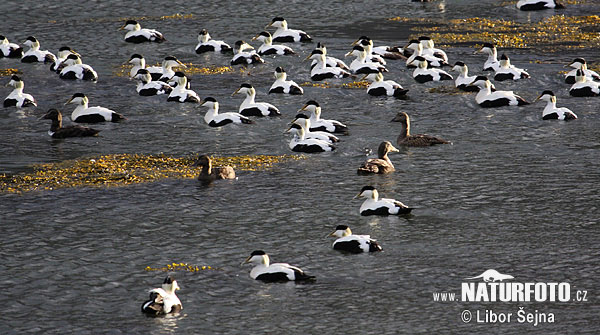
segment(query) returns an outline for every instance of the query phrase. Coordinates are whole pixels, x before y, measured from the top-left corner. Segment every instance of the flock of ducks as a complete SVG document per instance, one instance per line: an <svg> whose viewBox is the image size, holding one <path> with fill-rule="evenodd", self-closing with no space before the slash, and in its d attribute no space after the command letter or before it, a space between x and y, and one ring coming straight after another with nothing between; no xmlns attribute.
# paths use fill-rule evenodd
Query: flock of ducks
<svg viewBox="0 0 600 335"><path fill-rule="evenodd" d="M406 99L408 91L395 81L384 79L387 60L404 60L407 68L414 68L412 76L417 83L453 80L458 89L476 93L475 100L480 107L521 106L529 103L513 92L498 90L487 76L469 76L467 64L457 61L451 70L458 73L456 79L440 67L449 66L447 53L435 46L431 38L424 36L410 41L405 48L389 46L374 46L370 37L362 36L352 44L352 49L345 56L354 58L349 66L342 60L329 56L325 44L317 43L316 47L304 60L311 61L310 76L313 81L361 76L370 82L366 93L373 96L385 96ZM143 56L134 53L128 61L132 66L129 76L137 81L136 90L140 96L166 95L167 101L199 104L207 109L204 119L209 127L222 127L232 123L250 125L256 123L251 117L270 117L282 115L277 107L269 103L256 101L256 90L250 83L243 83L231 94L245 96L237 112L219 113L219 102L213 97L200 98L191 88L186 74L173 68L186 66L173 56L165 57L160 67L148 67ZM296 54L291 47L275 43L311 42L312 38L304 31L289 28L286 19L277 16L265 28L275 28L275 32L262 31L251 40L263 43L257 50L243 40L236 41L233 47L223 41L212 39L206 28L201 30L194 50L198 54L209 52L232 53L231 65L247 65L264 63L262 56L283 56ZM310 99L298 112L287 131L293 135L288 147L295 152L313 153L333 151L339 139L336 135L349 135L348 127L340 121L321 118L321 105ZM20 58L23 63L42 62L51 64L50 70L58 74L61 79L97 81L98 76L91 66L83 63L80 55L67 46L61 47L56 56L48 51L40 50L40 42L32 35L23 42L28 51L0 36L0 57ZM271 263L268 255L263 250L256 250L243 262L255 265L250 272L250 278L270 282L315 280L301 269L286 263ZM355 197L365 199L359 209L360 215L408 215L414 209L394 199L380 198L377 188L365 185ZM118 122L126 119L124 115L107 108L98 106L90 107L88 97L82 93L76 93L64 104L75 104L70 120L77 123ZM180 288L172 276L167 276L161 288L151 289L149 300L143 303L142 312L158 315L180 311L183 305L174 292ZM475 53L488 55L482 70L494 72L493 81L520 80L530 78L529 73L511 64L509 57L503 53L498 61L498 53L494 44L486 43ZM588 69L585 59L577 58L568 65L574 69L565 76L565 82L572 85L570 91L571 96L599 96L600 75ZM340 225L329 236L336 238L332 249L353 253L382 251L381 246L367 235L354 235L348 226ZM420 147L452 143L441 138L424 134L411 135L409 114L400 111L391 121L400 123L401 130L396 142L397 146ZM382 141L377 151L377 157L367 160L356 169L359 175L392 173L396 169L387 154L400 151L389 141ZM53 107L42 117L52 121L49 135L56 138L95 136L99 131L81 125L63 126L61 112ZM129 20L120 28L127 31L123 39L129 43L166 42L165 37L156 30L142 28L135 20ZM209 156L201 155L195 164L201 168L198 180L209 183L221 179L236 179L235 171L230 167L214 167ZM25 108L38 105L33 96L23 92L24 82L19 76L13 75L7 85L14 88L4 101L4 107ZM275 80L269 89L268 94L303 95L303 88L290 79L282 67L277 67L274 72ZM542 119L572 120L578 118L570 109L556 107L556 96L547 89L536 99L547 102ZM532 0L520 0L516 6L522 10L561 8L554 1Z"/></svg>

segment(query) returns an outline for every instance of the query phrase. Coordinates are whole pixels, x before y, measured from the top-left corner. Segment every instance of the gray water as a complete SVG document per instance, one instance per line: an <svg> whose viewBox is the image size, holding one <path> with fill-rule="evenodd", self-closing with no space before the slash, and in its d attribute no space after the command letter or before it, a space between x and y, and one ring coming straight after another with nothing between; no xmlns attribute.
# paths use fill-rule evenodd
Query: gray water
<svg viewBox="0 0 600 335"><path fill-rule="evenodd" d="M552 53L540 49L508 50L512 63L529 69L532 79L496 85L533 100L546 88L555 91L559 104L575 111L580 118L574 122L541 121L542 102L520 108L480 109L472 96L429 93L428 89L441 84L416 84L402 62L389 61L387 79L396 80L409 89L410 101L369 97L364 90L305 87L305 96L267 96L274 68L281 65L296 82L310 81L308 62L301 62L315 44L292 44L299 56L267 58L267 63L246 71L214 76L192 75L192 87L202 97L215 96L224 111L236 111L241 99L229 96L243 82L251 82L258 90L257 101L269 101L281 109L283 117L257 120L257 125L211 129L203 122L203 107L166 102L166 97L138 97L134 83L112 72L134 53L142 53L151 64L171 54L186 62L208 65L228 65L229 56L194 54L197 31L206 27L214 38L232 43L242 38L248 41L275 16L284 16L293 28L301 28L328 45L329 54L342 58L358 35L369 34L377 44L404 44L411 33L406 25L389 23L383 19L398 16L446 19L480 16L534 22L555 12L520 13L511 6L489 1L438 1L429 4L345 1L286 1L189 3L185 1L143 2L142 6L116 1L3 2L0 32L17 44L34 34L45 48L55 52L66 43L99 72L98 83L62 81L43 65L20 64L17 60L0 59L0 68L18 67L25 82L25 92L34 94L40 106L31 110L0 109L0 172L10 174L30 171L30 165L105 154L132 153L180 156L201 153L220 155L259 154L290 154L285 127L305 101L316 99L323 107L323 117L340 120L351 128L334 153L309 155L304 160L285 162L268 171L238 172L239 179L203 186L193 179L171 180L113 188L75 188L0 195L2 238L0 273L1 302L0 333L153 334L171 333L228 334L292 333L397 334L477 333L600 334L598 291L599 152L600 148L598 98L570 98L560 72L576 55L598 63L598 50ZM433 302L434 292L459 292L463 281L488 269L512 275L517 282L569 282L572 293L587 290L587 302L501 303ZM124 123L93 125L102 131L99 137L55 141L48 136L49 122L37 119L50 107L59 107L69 116L73 106L62 106L74 92L85 92L91 104L108 107L128 117ZM364 148L374 149L383 140L395 141L400 126L389 122L399 110L410 113L414 133L434 134L453 141L453 145L404 149L390 156L398 171L386 176L356 176L356 169L366 158ZM215 270L173 273L181 288L182 314L160 318L146 318L139 310L150 288L160 286L166 273L145 271L145 266L160 267L173 262L212 266ZM238 265L255 249L264 249L275 262L290 262L318 278L313 284L263 284L249 278L250 267ZM375 185L383 196L398 199L415 208L411 217L360 217L354 195L365 185ZM123 42L123 31L117 31L123 17L155 16L193 13L192 20L141 20L142 26L161 30L169 41L160 45L134 45ZM385 250L378 254L348 255L331 250L332 240L325 237L338 224L348 224L358 234L371 234ZM487 324L461 321L462 310L516 313L521 306L528 312L554 313L556 322L534 326L526 323ZM447 49L451 63L462 59L476 74L486 58L466 47ZM588 15L600 12L600 4L589 1L564 10L564 15ZM9 88L0 88L0 93L8 96Z"/></svg>

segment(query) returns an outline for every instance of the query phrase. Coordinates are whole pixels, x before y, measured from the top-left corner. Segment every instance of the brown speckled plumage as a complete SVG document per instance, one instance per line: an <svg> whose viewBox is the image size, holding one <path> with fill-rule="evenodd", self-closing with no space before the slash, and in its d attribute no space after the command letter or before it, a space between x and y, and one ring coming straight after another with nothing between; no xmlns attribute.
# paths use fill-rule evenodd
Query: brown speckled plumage
<svg viewBox="0 0 600 335"><path fill-rule="evenodd" d="M407 113L403 112L398 112L398 114L390 121L395 122L400 122L402 126L402 129L397 139L397 144L400 146L412 146L416 147L431 146L437 144L447 144L452 143L446 140L433 136L424 134L410 135L410 119Z"/></svg>
<svg viewBox="0 0 600 335"><path fill-rule="evenodd" d="M100 132L92 128L76 125L66 127L62 127L62 115L60 111L56 109L51 109L41 118L52 120L52 124L50 130L51 136L54 138L59 138L59 139L71 137L77 137L96 136Z"/></svg>
<svg viewBox="0 0 600 335"><path fill-rule="evenodd" d="M236 175L234 170L231 166L217 167L212 167L212 163L210 157L205 155L201 155L196 162L196 165L203 167L197 179L203 182L211 182L215 180L224 179L235 179Z"/></svg>
<svg viewBox="0 0 600 335"><path fill-rule="evenodd" d="M398 150L388 141L384 141L379 145L378 150L378 158L369 159L360 166L357 171L357 174L361 175L378 174L382 174L389 173L395 171L395 169L391 161L387 155L390 152L397 152Z"/></svg>

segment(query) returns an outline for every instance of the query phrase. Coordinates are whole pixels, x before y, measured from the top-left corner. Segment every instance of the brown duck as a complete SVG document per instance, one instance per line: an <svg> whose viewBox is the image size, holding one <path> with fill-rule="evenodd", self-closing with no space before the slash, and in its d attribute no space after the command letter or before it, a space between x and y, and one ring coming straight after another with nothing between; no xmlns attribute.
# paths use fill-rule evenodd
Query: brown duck
<svg viewBox="0 0 600 335"><path fill-rule="evenodd" d="M51 127L48 133L51 137L61 139L71 137L97 136L99 130L83 126L76 125L65 127L62 126L62 115L60 111L56 109L51 109L41 118L53 120L52 121Z"/></svg>
<svg viewBox="0 0 600 335"><path fill-rule="evenodd" d="M407 113L403 112L399 112L390 122L401 122L402 125L402 129L397 139L397 144L400 146L411 146L416 147L431 146L437 144L450 144L451 142L445 140L437 137L425 134L421 134L413 135L410 134L410 119Z"/></svg>
<svg viewBox="0 0 600 335"><path fill-rule="evenodd" d="M395 169L391 161L388 156L388 152L398 152L399 150L392 145L389 141L384 141L379 145L378 150L378 158L369 159L360 166L357 171L358 175L378 174L382 174L389 173L395 171Z"/></svg>
<svg viewBox="0 0 600 335"><path fill-rule="evenodd" d="M212 167L212 162L210 157L206 155L201 155L197 160L195 165L202 167L201 171L197 179L204 182L211 182L215 180L226 179L235 179L236 175L234 170L231 166L217 167Z"/></svg>

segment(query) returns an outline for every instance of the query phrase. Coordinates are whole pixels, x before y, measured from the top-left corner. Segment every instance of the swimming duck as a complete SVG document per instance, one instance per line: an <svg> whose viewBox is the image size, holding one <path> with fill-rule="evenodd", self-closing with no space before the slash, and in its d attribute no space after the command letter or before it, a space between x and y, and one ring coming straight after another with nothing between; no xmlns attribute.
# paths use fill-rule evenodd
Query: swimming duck
<svg viewBox="0 0 600 335"><path fill-rule="evenodd" d="M454 78L445 71L440 69L434 68L428 68L428 61L424 57L418 56L415 58L415 62L417 62L417 68L413 72L413 78L419 83L424 83L432 81L451 80Z"/></svg>
<svg viewBox="0 0 600 335"><path fill-rule="evenodd" d="M351 51L345 54L345 57L353 56L357 57L350 63L350 69L352 73L357 74L365 74L381 72L389 72L385 67L378 63L371 62L370 60L367 60L367 56L366 52L362 46L356 45Z"/></svg>
<svg viewBox="0 0 600 335"><path fill-rule="evenodd" d="M229 112L219 114L219 104L213 97L207 97L201 101L201 106L208 107L208 110L205 115L204 119L207 124L211 127L220 127L226 125L230 123L245 124L254 124L254 122L248 118L238 113Z"/></svg>
<svg viewBox="0 0 600 335"><path fill-rule="evenodd" d="M305 281L312 281L316 277L307 275L304 271L297 267L284 263L270 263L270 258L263 250L254 250L251 254L242 264L250 263L255 264L254 268L250 271L250 278L267 282Z"/></svg>
<svg viewBox="0 0 600 335"><path fill-rule="evenodd" d="M170 93L166 101L173 102L178 102L183 103L187 102L192 103L199 103L200 99L197 93L192 90L187 88L189 87L187 78L183 72L177 71L179 72L175 72L172 78L175 86Z"/></svg>
<svg viewBox="0 0 600 335"><path fill-rule="evenodd" d="M528 105L529 103L512 91L492 91L492 85L486 76L477 76L471 85L479 87L479 91L476 96L476 102L482 107L487 107L516 106Z"/></svg>
<svg viewBox="0 0 600 335"><path fill-rule="evenodd" d="M186 68L188 67L176 58L177 57L172 56L169 56L165 57L162 63L162 73L158 81L168 82L169 84L176 72L173 69L173 67L181 67ZM186 88L190 88L187 85Z"/></svg>
<svg viewBox="0 0 600 335"><path fill-rule="evenodd" d="M427 60L427 64L429 68L434 67L440 67L448 65L444 60L433 55L434 53L424 54L423 49L423 45L417 40L411 40L405 48L405 49L414 51L411 56L407 58L406 63L406 68L413 68L418 67L418 63L417 56Z"/></svg>
<svg viewBox="0 0 600 335"><path fill-rule="evenodd" d="M564 5L556 2L556 0L519 0L516 5L517 8L524 11L528 11L548 9L564 9L565 7Z"/></svg>
<svg viewBox="0 0 600 335"><path fill-rule="evenodd" d="M215 180L230 179L236 179L236 175L234 170L231 166L217 167L212 167L212 161L210 157L206 155L200 155L194 165L199 166L202 168L197 180L204 182L211 182Z"/></svg>
<svg viewBox="0 0 600 335"><path fill-rule="evenodd" d="M317 63L311 69L311 79L314 81L319 81L332 78L345 78L350 76L351 74L345 70L339 67L328 67L326 61L326 57L321 50L314 49L311 53L305 60L311 59Z"/></svg>
<svg viewBox="0 0 600 335"><path fill-rule="evenodd" d="M577 119L577 115L569 109L564 107L558 108L556 106L556 97L552 91L546 90L535 100L547 101L547 104L543 111L542 118L544 120L555 119L568 121L569 120Z"/></svg>
<svg viewBox="0 0 600 335"><path fill-rule="evenodd" d="M206 29L202 29L198 35L198 39L199 43L196 45L195 50L196 53L199 54L207 52L215 52L228 53L233 51L230 45L229 45L223 41L219 40L213 40L210 35Z"/></svg>
<svg viewBox="0 0 600 335"><path fill-rule="evenodd" d="M269 55L290 55L295 53L291 48L284 45L272 45L272 35L268 32L264 31L252 38L253 41L257 40L263 43L257 50L258 54L262 56Z"/></svg>
<svg viewBox="0 0 600 335"><path fill-rule="evenodd" d="M368 80L372 83L368 86L367 91L368 94L374 96L391 96L402 99L408 99L407 95L408 89L404 89L401 85L394 81L390 80L384 80L383 74L380 72L378 72L373 74L369 74L362 78Z"/></svg>
<svg viewBox="0 0 600 335"><path fill-rule="evenodd" d="M302 128L296 129L296 133L293 137L289 143L290 149L295 152L312 153L328 152L333 151L336 149L334 145L329 142L320 139L312 138L306 138L305 131L303 126L300 127Z"/></svg>
<svg viewBox="0 0 600 335"><path fill-rule="evenodd" d="M398 215L409 214L413 209L394 199L384 198L380 198L377 190L372 186L364 186L359 193L353 198L365 197L366 199L360 207L359 211L362 216L379 215Z"/></svg>
<svg viewBox="0 0 600 335"><path fill-rule="evenodd" d="M2 35L0 35L0 58L4 57L11 58L22 58L23 54L23 48L18 45L14 43L10 43L6 37Z"/></svg>
<svg viewBox="0 0 600 335"><path fill-rule="evenodd" d="M51 127L48 133L51 137L61 139L71 137L79 137L96 136L100 131L95 129L78 125L74 125L66 127L62 127L62 115L60 111L56 109L51 109L41 118L53 120L52 121Z"/></svg>
<svg viewBox="0 0 600 335"><path fill-rule="evenodd" d="M246 97L239 107L239 113L245 116L277 116L281 115L279 109L273 105L269 103L261 102L255 102L256 90L252 85L247 83L243 83L232 95L238 94L245 94Z"/></svg>
<svg viewBox="0 0 600 335"><path fill-rule="evenodd" d="M64 46L60 48L57 54L56 62L55 60L50 66L50 70L57 73L60 73L62 69L66 66L64 62L68 56L68 55L73 54L80 56L77 52L73 51L70 47L66 46Z"/></svg>
<svg viewBox="0 0 600 335"><path fill-rule="evenodd" d="M311 112L310 120L312 125L310 128L311 131L325 131L331 133L341 133L347 135L348 133L348 127L344 124L336 120L321 119L321 108L319 104L313 100L309 100L298 112L305 111Z"/></svg>
<svg viewBox="0 0 600 335"><path fill-rule="evenodd" d="M495 70L494 80L498 81L511 80L515 80L527 78L531 76L524 70L516 67L510 63L510 59L504 54L500 57L499 65L496 71Z"/></svg>
<svg viewBox="0 0 600 335"><path fill-rule="evenodd" d="M76 54L71 54L62 62L65 66L60 72L59 76L61 79L72 80L82 80L97 81L98 77L97 73L91 66L87 64L83 64L80 57Z"/></svg>
<svg viewBox="0 0 600 335"><path fill-rule="evenodd" d="M311 131L310 129L311 125L310 120L305 114L300 113L296 115L296 117L291 123L287 132L291 132L298 136L300 135L298 131L301 127L304 131L304 135L305 139L315 139L331 143L339 142L339 138L333 134L323 131Z"/></svg>
<svg viewBox="0 0 600 335"><path fill-rule="evenodd" d="M358 40L352 44L352 46L356 45L360 45L365 50L366 54L366 59L371 62L376 63L378 63L384 66L388 63L379 55L374 53L373 52L373 41L369 39L360 39Z"/></svg>
<svg viewBox="0 0 600 335"><path fill-rule="evenodd" d="M335 231L329 234L329 237L337 237L333 244L333 249L352 253L373 252L382 251L381 247L375 239L371 239L369 235L353 235L351 229L345 225L337 225Z"/></svg>
<svg viewBox="0 0 600 335"><path fill-rule="evenodd" d="M396 116L390 122L401 122L401 130L400 134L397 139L397 144L400 146L408 146L419 147L430 146L438 144L450 144L451 142L445 140L438 137L433 136L425 134L410 135L410 119L407 113L403 112L398 112Z"/></svg>
<svg viewBox="0 0 600 335"><path fill-rule="evenodd" d="M160 79L163 73L162 67L154 66L147 67L145 59L142 55L138 54L133 54L127 62L133 65L130 71L130 77L135 77L140 69L144 69L147 70L151 77L151 81L156 81Z"/></svg>
<svg viewBox="0 0 600 335"><path fill-rule="evenodd" d="M566 65L575 69L568 72L565 76L565 82L569 84L574 84L575 82L576 70L580 69L584 71L585 75L588 80L596 81L600 81L600 75L594 71L588 69L586 60L583 58L575 58L572 62Z"/></svg>
<svg viewBox="0 0 600 335"><path fill-rule="evenodd" d="M302 88L298 84L291 80L287 80L287 75L285 71L282 67L277 67L274 73L276 79L273 84L272 84L268 93L279 93L295 95L301 95L304 93Z"/></svg>
<svg viewBox="0 0 600 335"><path fill-rule="evenodd" d="M446 53L441 49L435 47L435 45L433 41L430 37L426 36L421 36L417 39L422 46L422 51L424 55L431 55L441 60L442 60L445 65L448 65L448 57Z"/></svg>
<svg viewBox="0 0 600 335"><path fill-rule="evenodd" d="M28 63L42 62L47 63L56 62L56 56L50 52L46 50L39 50L40 44L38 40L34 36L29 36L22 45L29 46L29 50L25 51L21 59L21 62Z"/></svg>
<svg viewBox="0 0 600 335"><path fill-rule="evenodd" d="M405 59L407 58L404 53L404 49L400 47L396 46L374 46L372 39L367 36L363 36L359 37L355 43L361 40L369 41L372 46L372 53L380 56L386 59Z"/></svg>
<svg viewBox="0 0 600 335"><path fill-rule="evenodd" d="M325 56L325 60L326 66L331 67L337 67L347 71L350 71L349 67L346 64L346 63L339 59L334 57L328 56L326 47L323 43L319 42L318 42L316 47L315 50L318 50L322 52ZM311 70L317 64L317 60L313 60L311 63Z"/></svg>
<svg viewBox="0 0 600 335"><path fill-rule="evenodd" d="M253 47L246 42L242 40L237 40L234 45L234 55L231 61L231 65L242 65L257 64L264 63L264 59L263 59L255 52ZM253 50L249 52L246 52L246 50Z"/></svg>
<svg viewBox="0 0 600 335"><path fill-rule="evenodd" d="M108 121L111 122L118 122L125 119L124 116L114 111L107 108L98 106L88 107L89 99L82 93L76 93L64 104L78 104L71 115L71 120L74 122L95 123Z"/></svg>
<svg viewBox="0 0 600 335"><path fill-rule="evenodd" d="M388 153L393 152L398 152L399 150L392 145L390 141L384 141L379 145L378 150L378 158L373 158L369 159L360 166L357 171L357 174L361 175L380 174L392 173L395 169L391 161L388 156Z"/></svg>
<svg viewBox="0 0 600 335"><path fill-rule="evenodd" d="M483 66L483 71L497 71L500 66L497 57L497 50L494 44L490 43L484 43L482 47L479 50L475 51L475 54L479 54L483 53L489 55Z"/></svg>
<svg viewBox="0 0 600 335"><path fill-rule="evenodd" d="M124 25L120 27L120 30L128 30L124 37L124 41L131 43L136 43L152 42L161 43L166 41L162 33L156 30L152 29L148 29L142 28L138 22L134 20L127 20Z"/></svg>
<svg viewBox="0 0 600 335"><path fill-rule="evenodd" d="M455 79L455 87L461 90L469 92L475 92L479 91L479 87L470 85L474 81L477 76L468 76L468 68L466 64L460 61L459 61L454 64L453 71L459 72L459 76Z"/></svg>
<svg viewBox="0 0 600 335"><path fill-rule="evenodd" d="M18 75L12 75L10 81L5 86L11 86L15 89L6 97L3 103L3 107L13 107L21 108L31 106L37 106L36 102L32 95L23 93L24 83Z"/></svg>
<svg viewBox="0 0 600 335"><path fill-rule="evenodd" d="M167 83L160 81L152 81L151 75L147 69L140 68L133 78L138 80L138 83L136 87L136 90L140 96L152 96L166 94L170 94L174 88Z"/></svg>
<svg viewBox="0 0 600 335"><path fill-rule="evenodd" d="M176 313L182 311L182 306L181 302L174 292L180 289L175 279L170 275L165 278L161 288L155 288L151 290L149 300L143 303L141 308L143 313L154 315L161 315L171 313Z"/></svg>
<svg viewBox="0 0 600 335"><path fill-rule="evenodd" d="M569 90L569 95L577 97L591 97L600 95L600 83L594 82L588 79L582 69L576 70L575 82Z"/></svg>
<svg viewBox="0 0 600 335"><path fill-rule="evenodd" d="M280 17L275 17L265 28L273 27L277 28L273 35L273 41L281 43L290 42L311 42L312 38L305 32L301 30L293 29L289 29L287 22L284 18Z"/></svg>

